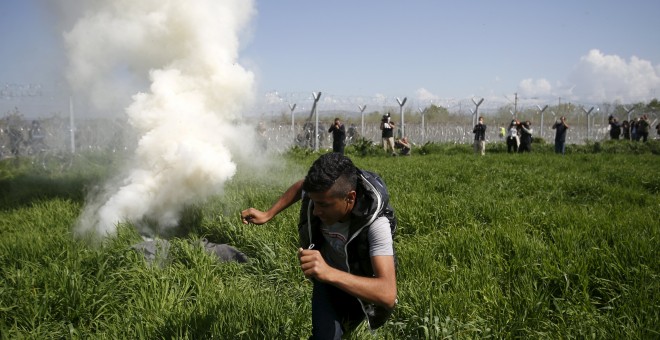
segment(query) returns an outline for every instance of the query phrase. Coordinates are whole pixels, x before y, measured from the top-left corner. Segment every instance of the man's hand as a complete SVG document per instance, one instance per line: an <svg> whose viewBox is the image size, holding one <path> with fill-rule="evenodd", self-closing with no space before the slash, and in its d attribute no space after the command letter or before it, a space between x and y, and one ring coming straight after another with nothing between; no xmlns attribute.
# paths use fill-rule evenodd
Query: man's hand
<svg viewBox="0 0 660 340"><path fill-rule="evenodd" d="M299 180L290 186L266 212L261 211L254 208L249 208L241 212L241 219L244 224L249 224L251 223L259 225L263 224L269 221L280 212L299 200L301 199L303 180Z"/></svg>
<svg viewBox="0 0 660 340"><path fill-rule="evenodd" d="M376 256L371 258L374 271L374 277L367 277L359 276L333 268L327 264L318 250L306 249L298 248L298 255L301 268L305 276L334 286L354 296L390 309L396 304L396 277L393 256Z"/></svg>
<svg viewBox="0 0 660 340"><path fill-rule="evenodd" d="M298 256L301 268L306 278L313 278L317 279L322 282L324 282L328 273L334 269L328 265L323 258L321 254L318 250L315 250L299 248L298 251Z"/></svg>
<svg viewBox="0 0 660 340"><path fill-rule="evenodd" d="M241 212L241 219L244 224L251 224L249 223L260 225L267 222L272 218L265 212L263 212L254 208L249 208Z"/></svg>

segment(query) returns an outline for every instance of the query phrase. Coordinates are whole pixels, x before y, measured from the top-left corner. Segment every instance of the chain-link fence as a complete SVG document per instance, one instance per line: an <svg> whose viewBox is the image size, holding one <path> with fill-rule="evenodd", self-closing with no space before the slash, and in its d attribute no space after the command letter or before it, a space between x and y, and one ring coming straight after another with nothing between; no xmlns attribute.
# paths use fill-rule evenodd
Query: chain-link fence
<svg viewBox="0 0 660 340"><path fill-rule="evenodd" d="M118 118L90 118L76 117L73 130L69 119L70 99L63 86L21 85L5 85L0 90L0 101L4 115L0 121L0 158L28 155L37 151L64 152L91 150L126 151L136 145L137 138L126 121ZM319 126L317 133L310 115L312 100L311 93L269 93L255 110L260 110L260 120L269 122L261 134L270 150L283 151L293 146L315 148L315 135L318 139L318 147L323 149L332 147L332 136L327 132L328 124L336 117L341 117L347 126L347 145L363 137L376 143L381 143L381 131L378 122L366 121L362 129L360 109L367 105L366 115L378 115L390 112L395 120L400 120L401 110L394 98L383 97L343 96L324 94L320 97ZM476 115L474 99L409 99L403 109L406 119L404 129L406 135L411 142L419 146L427 142L468 144L473 142L472 124ZM568 117L569 130L567 136L567 143L576 144L609 139L609 128L606 117L610 112L609 106L589 116L589 122L576 103L554 107ZM508 114L514 107L508 103L497 103L487 100L478 109L478 114L484 116L488 127L486 137L488 142L504 141L500 130L507 127L512 116ZM550 109L545 112L545 116L539 115L536 109L538 101L527 101L521 100L517 106L521 120L531 120L535 137L553 143L555 132L551 127L558 115ZM421 123L420 115L423 109L433 105L445 108L451 118L446 120ZM29 117L39 112L54 112L45 117L27 119L24 115L25 111ZM658 120L658 113L650 112L649 122L654 128ZM291 124L292 107L297 102L296 120L293 128ZM638 112L631 117L621 117L620 121L642 115ZM396 136L401 138L401 127L399 122ZM39 125L39 131L35 131L34 121ZM649 135L655 138L655 129ZM247 120L255 120L252 115Z"/></svg>

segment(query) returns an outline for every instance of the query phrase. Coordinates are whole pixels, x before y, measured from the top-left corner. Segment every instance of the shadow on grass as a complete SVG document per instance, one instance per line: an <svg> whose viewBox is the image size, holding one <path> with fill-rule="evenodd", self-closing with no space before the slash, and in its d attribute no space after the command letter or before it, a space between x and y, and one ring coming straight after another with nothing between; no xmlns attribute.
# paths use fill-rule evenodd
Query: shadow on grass
<svg viewBox="0 0 660 340"><path fill-rule="evenodd" d="M8 210L29 205L36 201L58 198L79 202L83 202L89 188L102 182L120 163L122 155L118 155L99 152L87 152L73 155L55 155L49 158L38 159L31 157L7 158L0 160L0 210Z"/></svg>
<svg viewBox="0 0 660 340"><path fill-rule="evenodd" d="M30 205L35 201L46 200L56 198L70 200L76 202L82 202L85 197L85 187L97 179L71 176L54 178L45 175L23 174L10 178L0 179L0 210L9 210Z"/></svg>

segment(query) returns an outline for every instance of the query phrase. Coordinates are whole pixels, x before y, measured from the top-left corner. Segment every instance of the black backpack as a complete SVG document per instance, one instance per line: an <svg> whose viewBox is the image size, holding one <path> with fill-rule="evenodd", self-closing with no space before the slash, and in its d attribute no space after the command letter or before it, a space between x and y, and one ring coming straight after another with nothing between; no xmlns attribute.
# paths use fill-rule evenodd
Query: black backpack
<svg viewBox="0 0 660 340"><path fill-rule="evenodd" d="M358 170L358 175L364 178L369 184L375 188L383 199L383 204L379 211L376 215L380 216L384 216L389 219L392 236L394 238L396 232L397 226L397 219L394 210L391 206L389 202L389 193L385 184L381 177L375 173L369 171L363 170ZM363 182L362 185L366 185Z"/></svg>

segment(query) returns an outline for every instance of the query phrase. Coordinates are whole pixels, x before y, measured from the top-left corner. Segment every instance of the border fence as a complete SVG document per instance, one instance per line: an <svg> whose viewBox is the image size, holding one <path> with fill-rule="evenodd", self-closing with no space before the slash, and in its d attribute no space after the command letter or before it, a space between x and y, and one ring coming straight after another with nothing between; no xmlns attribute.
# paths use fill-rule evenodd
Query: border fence
<svg viewBox="0 0 660 340"><path fill-rule="evenodd" d="M486 137L488 143L504 141L500 134L501 128L507 128L512 118L531 121L535 136L552 143L555 132L550 127L561 114L567 116L570 129L566 139L569 144L581 144L587 141L599 141L609 139L609 127L607 116L614 113L621 121L647 113L653 128L658 121L658 112L636 112L630 117L630 111L615 112L613 104L602 104L600 109L596 105L563 103L549 108L543 116L538 109L543 103L538 100L516 99L516 103L503 101L479 100L480 106L475 107L477 101L472 98L462 99L412 99L407 101L405 108L392 97L341 96L323 93L318 103L318 112L310 112L313 100L311 93L268 93L245 119L256 126L260 122L267 122L261 135L268 140L269 150L283 151L293 146L314 148L315 124L311 114L319 114L319 128L317 136L320 148L331 148L332 136L326 132L329 124L338 116L346 124L348 145L362 137L378 145L381 139L379 125L373 118L391 112L393 121L400 121L405 112L405 133L412 144L421 145L428 142L468 144L473 142L472 123L477 113L484 116L488 127ZM63 86L21 85L13 84L0 87L0 131L0 159L43 152L66 152L88 150L126 151L136 144L137 138L129 124L119 118L86 118L84 113L78 112L73 129L70 120L70 98ZM447 119L424 120L425 109L433 106L439 107L446 111ZM41 130L35 135L33 128L36 121ZM364 121L365 114L371 115L372 119ZM656 138L654 128L649 135ZM400 138L401 126L397 126ZM72 134L75 145L71 146Z"/></svg>

